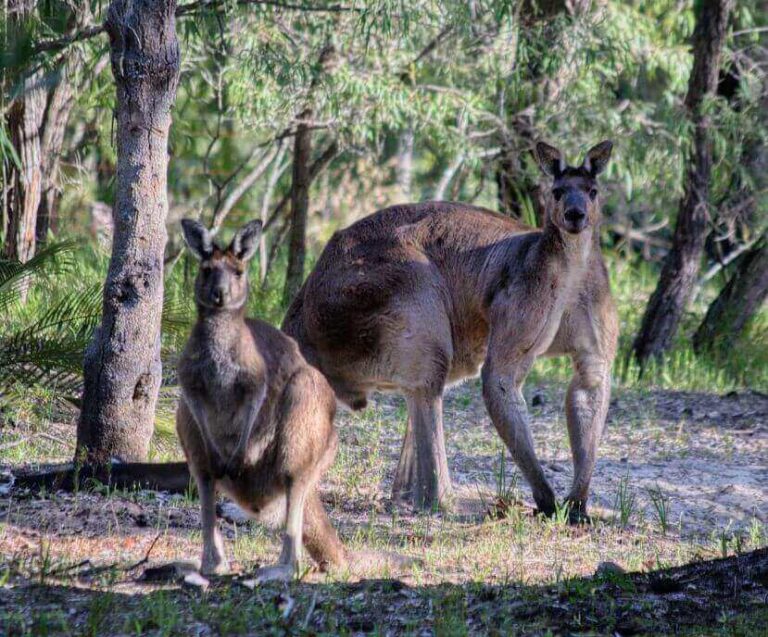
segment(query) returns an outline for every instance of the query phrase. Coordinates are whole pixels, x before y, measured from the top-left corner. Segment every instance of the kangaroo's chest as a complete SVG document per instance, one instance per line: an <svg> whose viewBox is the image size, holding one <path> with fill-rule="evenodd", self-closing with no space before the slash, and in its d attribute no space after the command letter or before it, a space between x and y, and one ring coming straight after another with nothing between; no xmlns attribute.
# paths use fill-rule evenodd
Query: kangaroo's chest
<svg viewBox="0 0 768 637"><path fill-rule="evenodd" d="M181 380L187 387L188 392L198 396L207 413L209 422L230 421L239 410L249 401L254 399L262 390L263 379L258 373L257 365L244 360L238 351L227 348L202 346L191 358L191 364L187 366L186 378Z"/></svg>

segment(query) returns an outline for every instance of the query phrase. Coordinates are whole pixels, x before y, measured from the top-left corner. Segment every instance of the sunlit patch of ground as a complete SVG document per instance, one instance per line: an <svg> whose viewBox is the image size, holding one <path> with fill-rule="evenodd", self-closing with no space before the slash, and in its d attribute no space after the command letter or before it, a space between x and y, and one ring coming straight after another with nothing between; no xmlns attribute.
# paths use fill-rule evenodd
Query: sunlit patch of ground
<svg viewBox="0 0 768 637"><path fill-rule="evenodd" d="M634 601L620 570L644 571L751 550L768 544L768 397L754 392L723 396L665 391L643 392L625 390L615 393L592 488L594 525L575 527L533 515L529 489L506 456L485 411L475 382L453 389L446 400L445 421L450 466L457 494L455 511L445 514L418 514L389 505L389 491L405 421L405 410L397 397L381 397L363 414L341 413L338 421L341 443L337 461L323 483L323 497L344 540L354 550L386 550L419 559L418 563L399 572L359 563L348 573L307 573L302 584L266 587L252 591L227 579L205 594L180 589L177 583L147 585L136 581L147 566L199 557L201 543L197 505L192 492L187 497L144 493L61 493L32 498L15 493L0 500L0 633L27 634L64 633L74 625L83 634L221 634L227 632L261 633L265 626L280 632L448 634L520 630L525 634L569 631L629 634L654 630L629 621L623 606L657 604L658 618L690 625L703 612L687 597L678 619L659 609L670 600L641 597ZM528 389L537 451L559 495L566 493L572 470L559 385ZM280 534L255 523L230 518L221 521L234 569L241 574L277 559ZM39 430L18 431L32 441L0 451L8 462L70 456L74 427L66 422ZM746 594L722 603L722 634L752 634L753 614L739 620L741 606L753 599ZM178 457L178 449L166 425L158 432L156 458ZM42 607L47 623L42 628L32 617ZM606 599L626 596L611 609ZM594 618L584 609L591 598ZM540 604L552 598L545 614ZM170 411L174 393L166 397ZM601 568L601 578L589 579Z"/></svg>

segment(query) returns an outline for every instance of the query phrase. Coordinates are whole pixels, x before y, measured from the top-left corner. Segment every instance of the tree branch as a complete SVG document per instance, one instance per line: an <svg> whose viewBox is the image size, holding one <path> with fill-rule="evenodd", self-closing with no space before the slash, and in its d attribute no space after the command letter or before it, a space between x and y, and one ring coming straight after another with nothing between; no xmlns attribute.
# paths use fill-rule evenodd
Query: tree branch
<svg viewBox="0 0 768 637"><path fill-rule="evenodd" d="M331 160L335 157L338 152L338 144L334 139L328 147L313 163L309 169L309 181L312 182ZM290 200L290 193L287 193L276 206L269 217L265 222L263 228L264 233L275 222L279 215Z"/></svg>
<svg viewBox="0 0 768 637"><path fill-rule="evenodd" d="M237 0L237 6L258 5L291 11L322 13L360 12L361 10L355 7L336 4L324 6L302 3L281 2L276 0ZM76 42L90 39L100 35L106 30L104 24L85 27L63 36L42 41L32 48L31 55L47 51L56 51ZM225 0L198 0L198 1L178 6L176 10L176 17L182 17L203 10L219 10L225 4Z"/></svg>

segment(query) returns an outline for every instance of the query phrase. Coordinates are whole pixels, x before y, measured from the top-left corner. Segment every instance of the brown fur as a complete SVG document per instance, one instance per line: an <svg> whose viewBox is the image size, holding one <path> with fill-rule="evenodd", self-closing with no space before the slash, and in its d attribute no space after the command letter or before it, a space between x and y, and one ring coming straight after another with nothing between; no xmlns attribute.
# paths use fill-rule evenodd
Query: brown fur
<svg viewBox="0 0 768 637"><path fill-rule="evenodd" d="M333 236L287 314L283 327L298 343L308 361L324 372L340 400L357 409L364 406L370 390L398 391L406 396L409 422L394 485L394 495L428 507L449 502L451 491L442 432L442 392L446 385L482 372L484 398L494 424L529 482L540 510L554 512L555 498L533 450L521 386L534 360L541 355L571 355L576 372L568 393L566 410L575 466L574 485L568 497L576 516L585 512L589 484L608 403L610 367L615 353L618 325L598 238L600 215L595 178L610 156L610 142L594 147L581 167L567 167L558 150L540 144L538 156L544 170L555 179L545 227L539 231L487 210L459 203L435 202L397 206L374 213Z"/></svg>
<svg viewBox="0 0 768 637"><path fill-rule="evenodd" d="M301 556L302 542L318 564L345 565L347 556L316 492L316 483L332 463L338 444L333 422L335 406L334 394L322 374L306 363L294 341L265 322L244 317L248 286L245 262L249 257L261 226L243 229L226 251L216 247L204 227L185 220L185 239L202 261L196 281L197 321L178 365L182 395L177 414L177 430L200 493L203 525L203 573L219 572L227 568L221 536L215 518L215 491L217 487L255 517L266 517L275 510L286 518L286 535L279 565L258 572L262 578L292 578Z"/></svg>

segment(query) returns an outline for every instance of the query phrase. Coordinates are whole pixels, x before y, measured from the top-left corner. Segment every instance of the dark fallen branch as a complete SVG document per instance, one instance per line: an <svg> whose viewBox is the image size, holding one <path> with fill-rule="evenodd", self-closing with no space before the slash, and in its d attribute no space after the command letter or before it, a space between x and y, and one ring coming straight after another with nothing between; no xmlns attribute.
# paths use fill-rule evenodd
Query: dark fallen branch
<svg viewBox="0 0 768 637"><path fill-rule="evenodd" d="M120 463L116 462L109 465L75 467L73 463L50 467L34 472L22 470L13 472L13 489L25 489L33 492L46 491L71 491L92 489L100 485L108 485L112 488L121 489L142 489L175 493L185 493L190 489L191 479L186 462L164 463Z"/></svg>

